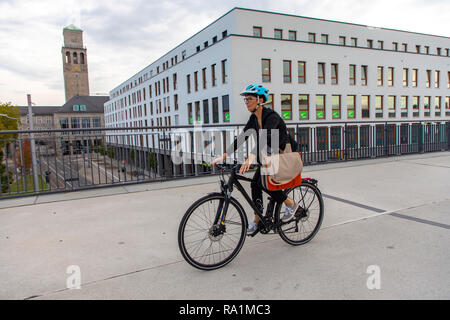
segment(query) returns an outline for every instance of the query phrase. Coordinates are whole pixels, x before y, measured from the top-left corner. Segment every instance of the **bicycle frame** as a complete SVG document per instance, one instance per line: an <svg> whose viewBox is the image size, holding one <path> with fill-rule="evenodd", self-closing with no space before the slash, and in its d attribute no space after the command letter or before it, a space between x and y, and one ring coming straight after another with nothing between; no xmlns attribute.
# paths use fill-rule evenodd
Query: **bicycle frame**
<svg viewBox="0 0 450 320"><path fill-rule="evenodd" d="M253 180L244 176L236 174L237 166L234 166L231 171L230 177L227 184L224 183L224 179L221 179L221 187L225 200L220 202L219 205L214 222L214 226L218 224L220 219L220 225L224 225L226 217L226 213L228 209L228 207L233 189L235 187L239 190L244 197L247 202L258 216L264 227L268 227L265 221L264 216L264 212L259 208L255 204L251 198L247 193L244 188L239 181L240 180L250 182ZM267 193L264 189L262 190ZM278 222L278 219L275 220ZM223 170L222 175L223 177ZM272 209L275 210L275 208Z"/></svg>

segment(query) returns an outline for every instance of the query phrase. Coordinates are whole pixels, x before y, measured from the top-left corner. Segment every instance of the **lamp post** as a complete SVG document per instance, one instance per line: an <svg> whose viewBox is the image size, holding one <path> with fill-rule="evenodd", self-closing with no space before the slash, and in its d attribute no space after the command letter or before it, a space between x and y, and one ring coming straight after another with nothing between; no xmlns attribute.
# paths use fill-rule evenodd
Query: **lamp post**
<svg viewBox="0 0 450 320"><path fill-rule="evenodd" d="M37 170L36 153L35 146L34 133L30 133L30 138L32 161L33 178L34 186L34 190L36 193L39 192L38 175ZM28 106L28 110L29 130L33 130L32 109L31 95L27 94Z"/></svg>

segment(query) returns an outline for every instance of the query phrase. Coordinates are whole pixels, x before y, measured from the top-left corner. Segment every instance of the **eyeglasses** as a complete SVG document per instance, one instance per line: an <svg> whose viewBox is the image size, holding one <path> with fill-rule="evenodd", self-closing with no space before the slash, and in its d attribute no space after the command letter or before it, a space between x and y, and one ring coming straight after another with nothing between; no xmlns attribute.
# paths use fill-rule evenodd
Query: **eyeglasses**
<svg viewBox="0 0 450 320"><path fill-rule="evenodd" d="M252 97L248 97L250 98L245 98L243 99L245 103L246 102L250 102L256 99Z"/></svg>

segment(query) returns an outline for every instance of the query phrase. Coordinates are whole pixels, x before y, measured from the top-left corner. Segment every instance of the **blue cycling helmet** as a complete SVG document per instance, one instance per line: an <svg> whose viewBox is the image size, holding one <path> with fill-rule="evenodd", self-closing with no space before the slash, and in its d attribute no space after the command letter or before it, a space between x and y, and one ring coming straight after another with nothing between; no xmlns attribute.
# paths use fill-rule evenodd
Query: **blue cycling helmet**
<svg viewBox="0 0 450 320"><path fill-rule="evenodd" d="M240 95L254 94L255 95L262 97L264 101L264 103L268 101L269 96L268 92L270 91L268 89L261 85L256 84L252 84L248 86L245 89Z"/></svg>

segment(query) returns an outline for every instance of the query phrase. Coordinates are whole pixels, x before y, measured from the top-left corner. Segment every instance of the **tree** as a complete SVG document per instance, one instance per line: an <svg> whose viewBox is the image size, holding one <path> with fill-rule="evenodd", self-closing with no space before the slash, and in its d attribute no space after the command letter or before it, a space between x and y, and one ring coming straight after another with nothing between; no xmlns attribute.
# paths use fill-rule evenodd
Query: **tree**
<svg viewBox="0 0 450 320"><path fill-rule="evenodd" d="M6 103L0 103L0 117L0 131L13 130L18 130L18 123L17 119L19 119L20 124L20 111L17 106L13 106L10 102ZM0 137L0 141L3 142L6 140L11 140L17 138L18 134L2 134Z"/></svg>
<svg viewBox="0 0 450 320"><path fill-rule="evenodd" d="M17 106L13 106L10 102L6 103L0 103L0 123L0 131L14 130L18 130L18 122L20 122L20 111ZM0 182L1 188L3 193L8 191L8 177L11 184L12 180L12 174L11 170L6 171L6 166L3 164L4 152L8 147L10 143L18 137L18 133L12 134L5 133L7 134L0 134Z"/></svg>

